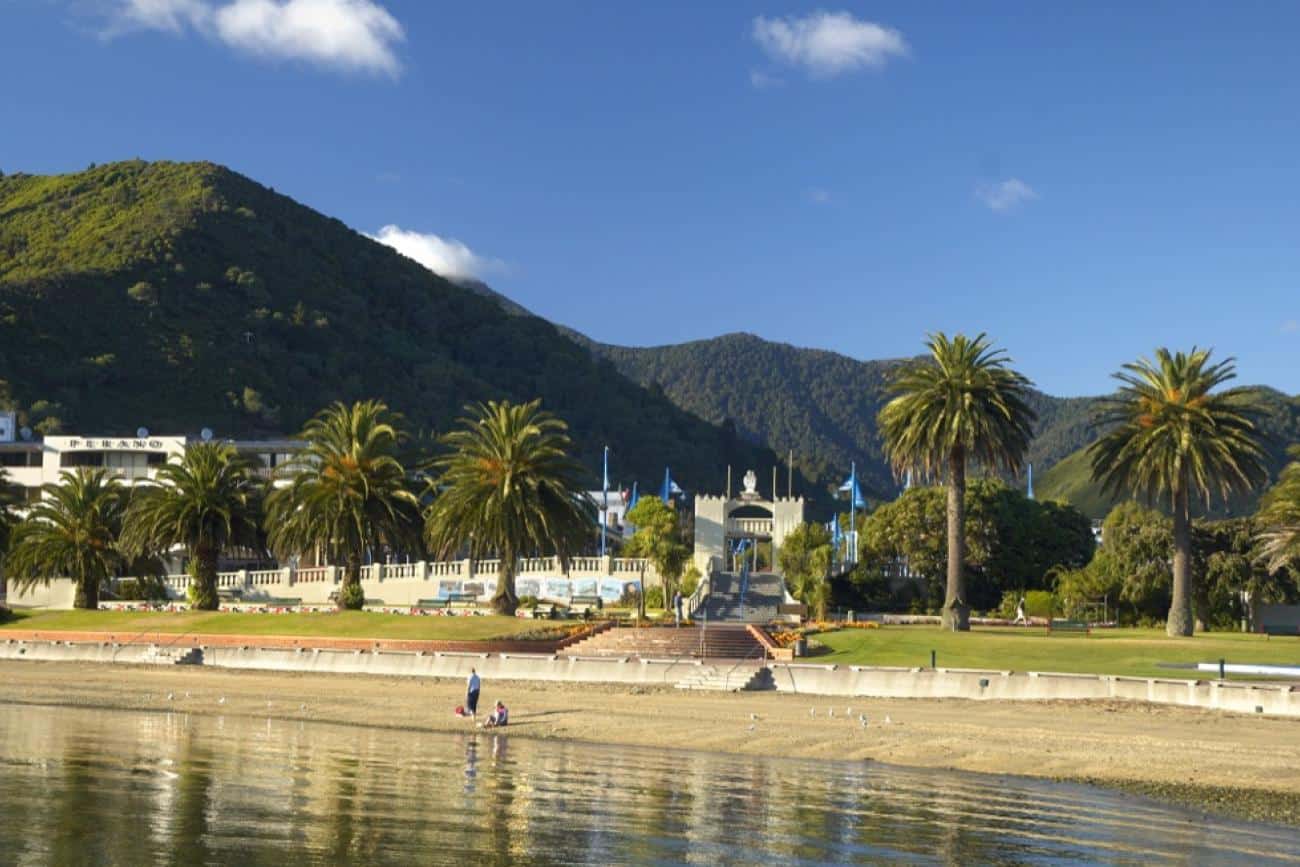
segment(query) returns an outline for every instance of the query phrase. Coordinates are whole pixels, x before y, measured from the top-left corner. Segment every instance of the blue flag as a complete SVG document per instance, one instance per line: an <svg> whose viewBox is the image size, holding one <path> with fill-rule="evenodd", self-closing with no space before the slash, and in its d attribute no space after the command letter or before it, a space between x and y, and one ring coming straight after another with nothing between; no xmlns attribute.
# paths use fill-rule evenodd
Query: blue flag
<svg viewBox="0 0 1300 867"><path fill-rule="evenodd" d="M661 499L665 504L669 504L672 495L681 493L681 490L671 478L669 469L666 466L664 480L661 492Z"/></svg>
<svg viewBox="0 0 1300 867"><path fill-rule="evenodd" d="M866 508L866 502L862 495L861 491L856 478L855 466L850 477L838 489L840 493L851 492L852 504L854 508Z"/></svg>

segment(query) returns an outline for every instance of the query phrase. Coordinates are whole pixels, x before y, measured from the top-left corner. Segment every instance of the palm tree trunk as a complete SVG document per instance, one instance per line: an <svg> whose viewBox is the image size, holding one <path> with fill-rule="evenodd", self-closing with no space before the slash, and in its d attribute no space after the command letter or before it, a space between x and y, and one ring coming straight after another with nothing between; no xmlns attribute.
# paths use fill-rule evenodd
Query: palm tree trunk
<svg viewBox="0 0 1300 867"><path fill-rule="evenodd" d="M89 574L83 574L76 583L73 607L80 609L94 610L98 609L99 593L99 579L97 575Z"/></svg>
<svg viewBox="0 0 1300 867"><path fill-rule="evenodd" d="M338 597L337 610L361 610L364 605L364 592L361 586L361 554L350 554L347 558L343 580Z"/></svg>
<svg viewBox="0 0 1300 867"><path fill-rule="evenodd" d="M503 551L499 560L497 588L492 600L492 607L499 615L514 616L519 603L515 588L515 557L513 553Z"/></svg>
<svg viewBox="0 0 1300 867"><path fill-rule="evenodd" d="M1184 482L1175 490L1173 500L1173 583L1171 603L1167 623L1167 635L1172 636L1191 636L1193 632L1191 598L1193 590L1193 578L1190 567L1191 547L1188 487Z"/></svg>
<svg viewBox="0 0 1300 867"><path fill-rule="evenodd" d="M965 601L965 584L964 575L965 541L964 531L965 513L964 502L966 469L964 450L958 446L950 453L947 492L947 582L944 606L942 613L942 627L947 630L958 631L969 631L969 610Z"/></svg>
<svg viewBox="0 0 1300 867"><path fill-rule="evenodd" d="M200 610L217 610L219 606L219 599L217 591L217 551L202 545L193 550L194 572L193 576L195 591L193 599L193 608Z"/></svg>

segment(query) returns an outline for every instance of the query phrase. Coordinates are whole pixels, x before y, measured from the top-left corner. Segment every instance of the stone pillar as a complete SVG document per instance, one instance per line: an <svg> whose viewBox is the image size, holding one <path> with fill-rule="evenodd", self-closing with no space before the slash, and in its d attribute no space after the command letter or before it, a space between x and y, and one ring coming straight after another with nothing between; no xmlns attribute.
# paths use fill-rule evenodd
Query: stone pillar
<svg viewBox="0 0 1300 867"><path fill-rule="evenodd" d="M603 572L606 577L611 577L614 575L613 566L614 557L607 553L602 559L602 566Z"/></svg>
<svg viewBox="0 0 1300 867"><path fill-rule="evenodd" d="M245 569L241 569L238 573L239 577L239 586L246 591L251 589L251 585L249 575L249 570Z"/></svg>

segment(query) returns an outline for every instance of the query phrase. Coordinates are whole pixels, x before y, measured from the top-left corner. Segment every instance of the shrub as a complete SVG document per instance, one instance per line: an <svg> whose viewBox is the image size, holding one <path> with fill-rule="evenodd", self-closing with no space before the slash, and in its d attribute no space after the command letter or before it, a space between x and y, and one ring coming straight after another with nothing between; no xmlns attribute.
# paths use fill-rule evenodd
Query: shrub
<svg viewBox="0 0 1300 867"><path fill-rule="evenodd" d="M683 597L688 597L694 594L702 578L700 571L696 566L692 565L685 571L681 579L681 586L680 591Z"/></svg>
<svg viewBox="0 0 1300 867"><path fill-rule="evenodd" d="M134 579L126 579L119 582L114 590L119 599L129 601L167 601L169 597L166 584L161 576L153 575Z"/></svg>
<svg viewBox="0 0 1300 867"><path fill-rule="evenodd" d="M645 594L645 603L647 608L665 608L665 602L664 591L662 587L651 587L646 589Z"/></svg>
<svg viewBox="0 0 1300 867"><path fill-rule="evenodd" d="M346 584L341 586L339 593L339 599L340 607L351 610L360 610L364 604L364 592L359 582L354 584Z"/></svg>
<svg viewBox="0 0 1300 867"><path fill-rule="evenodd" d="M526 595L519 598L519 608L536 608L540 603L538 596Z"/></svg>

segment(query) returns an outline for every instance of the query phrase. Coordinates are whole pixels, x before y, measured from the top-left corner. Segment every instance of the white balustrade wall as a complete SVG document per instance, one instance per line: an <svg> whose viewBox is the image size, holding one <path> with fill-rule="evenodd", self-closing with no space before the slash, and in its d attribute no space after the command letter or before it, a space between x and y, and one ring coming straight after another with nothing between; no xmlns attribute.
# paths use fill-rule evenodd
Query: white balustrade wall
<svg viewBox="0 0 1300 867"><path fill-rule="evenodd" d="M566 575L557 557L525 558L519 561L516 573L516 594L565 603L575 596L600 596L606 603L619 600L632 588L661 586L660 577L646 559L584 556L572 558ZM496 592L499 559L372 564L362 568L362 585L368 603L399 607L417 604L421 600L468 594L485 603ZM304 604L328 604L343 579L343 567L329 566L264 570L244 570L218 573L217 584L224 601L268 602L293 599ZM69 607L72 592L62 592L66 579L53 579L50 589L40 586L22 595L10 588L9 602L15 605ZM162 578L171 598L183 601L191 578L187 574L170 574Z"/></svg>

